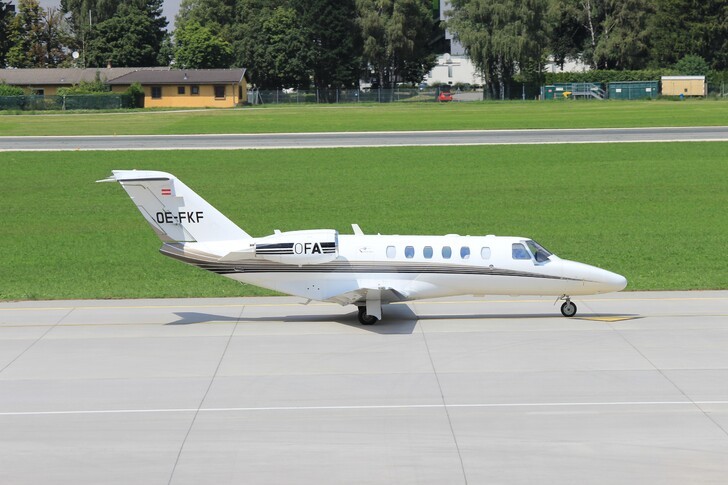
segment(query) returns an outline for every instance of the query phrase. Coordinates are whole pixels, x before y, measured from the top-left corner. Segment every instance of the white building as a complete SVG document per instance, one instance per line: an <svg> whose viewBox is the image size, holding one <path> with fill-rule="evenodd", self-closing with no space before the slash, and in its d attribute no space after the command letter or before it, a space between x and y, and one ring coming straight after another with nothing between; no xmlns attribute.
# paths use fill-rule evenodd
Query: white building
<svg viewBox="0 0 728 485"><path fill-rule="evenodd" d="M424 82L430 85L452 85L459 84L482 85L484 81L477 71L470 59L466 54L464 47L453 37L455 37L450 31L445 30L445 38L449 41L450 45L449 52L440 54L437 59L437 65L424 77ZM440 20L445 20L447 17L446 12L451 9L450 0L440 0L439 11Z"/></svg>
<svg viewBox="0 0 728 485"><path fill-rule="evenodd" d="M449 85L462 84L479 85L483 85L483 79L478 72L468 56L464 55L457 55L443 54L438 56L437 65L424 77L424 82L430 85L440 85L444 84Z"/></svg>

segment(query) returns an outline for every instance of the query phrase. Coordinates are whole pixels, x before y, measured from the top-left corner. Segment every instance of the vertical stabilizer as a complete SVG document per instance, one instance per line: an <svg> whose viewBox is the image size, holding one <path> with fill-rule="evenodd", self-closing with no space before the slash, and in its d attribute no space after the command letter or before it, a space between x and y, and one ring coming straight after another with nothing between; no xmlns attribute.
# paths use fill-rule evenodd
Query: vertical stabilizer
<svg viewBox="0 0 728 485"><path fill-rule="evenodd" d="M168 173L155 171L114 170L112 177L98 182L111 182L118 181L132 199L144 217L163 242L203 242L227 240L249 239L249 235L174 176Z"/></svg>

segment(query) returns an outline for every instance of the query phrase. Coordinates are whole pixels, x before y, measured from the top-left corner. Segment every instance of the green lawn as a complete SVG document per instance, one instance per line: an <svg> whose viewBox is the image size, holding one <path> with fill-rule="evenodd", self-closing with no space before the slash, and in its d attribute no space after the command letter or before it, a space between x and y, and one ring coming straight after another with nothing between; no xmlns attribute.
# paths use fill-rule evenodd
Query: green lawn
<svg viewBox="0 0 728 485"><path fill-rule="evenodd" d="M566 128L609 127L643 127L728 125L728 103L719 101L691 100L682 102L672 101L606 101L496 102L440 104L432 103L401 103L370 105L287 106L218 110L94 113L0 115L0 135L66 135L242 133L357 131L489 129Z"/></svg>
<svg viewBox="0 0 728 485"><path fill-rule="evenodd" d="M627 275L630 289L728 289L728 263L724 256L728 211L728 143L657 143L651 144L511 146L178 152L45 152L0 154L3 176L0 275L0 299L103 298L252 295L265 293L158 255L160 243L119 185L93 183L118 168L170 170L252 235L270 234L274 229L334 228L350 234L350 223L358 222L366 233L514 235L533 237L562 257L597 265Z"/></svg>

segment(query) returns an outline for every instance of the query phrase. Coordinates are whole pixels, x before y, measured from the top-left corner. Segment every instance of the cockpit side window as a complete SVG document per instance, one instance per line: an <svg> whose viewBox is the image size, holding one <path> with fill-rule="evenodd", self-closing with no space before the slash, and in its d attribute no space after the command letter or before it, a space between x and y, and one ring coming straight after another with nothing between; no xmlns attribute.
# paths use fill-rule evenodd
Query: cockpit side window
<svg viewBox="0 0 728 485"><path fill-rule="evenodd" d="M537 262L542 263L548 261L552 253L547 250L542 246L536 242L532 240L527 240L526 244L534 256Z"/></svg>
<svg viewBox="0 0 728 485"><path fill-rule="evenodd" d="M523 244L519 243L512 243L512 258L515 260L530 260L531 256L530 255Z"/></svg>

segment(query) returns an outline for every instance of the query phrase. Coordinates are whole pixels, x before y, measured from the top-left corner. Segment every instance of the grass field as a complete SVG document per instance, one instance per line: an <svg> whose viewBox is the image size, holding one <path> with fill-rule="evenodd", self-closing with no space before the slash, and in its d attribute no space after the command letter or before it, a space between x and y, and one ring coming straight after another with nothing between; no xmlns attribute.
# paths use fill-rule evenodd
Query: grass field
<svg viewBox="0 0 728 485"><path fill-rule="evenodd" d="M0 299L108 298L248 295L265 293L163 257L156 252L160 243L119 185L92 183L119 168L158 169L172 172L254 236L268 234L274 229L334 228L350 234L350 222L359 223L365 232L431 234L453 233L531 236L560 256L593 264L624 274L630 281L628 289L705 289L728 288L728 263L725 256L728 221L728 143L660 143L649 144L388 148L261 151L156 152L124 152L0 153L3 177L0 275Z"/></svg>
<svg viewBox="0 0 728 485"><path fill-rule="evenodd" d="M138 112L0 115L0 135L93 135L305 132L423 130L558 128L645 127L728 125L728 102L691 100L683 102L669 101L589 102L498 102L441 104L423 103L376 105L291 106L174 112Z"/></svg>

